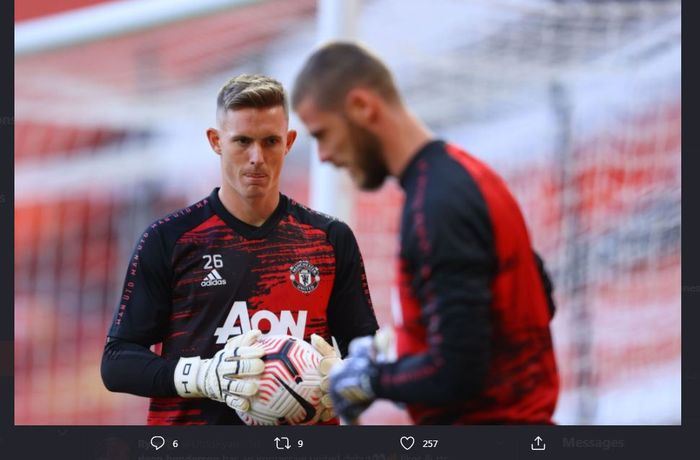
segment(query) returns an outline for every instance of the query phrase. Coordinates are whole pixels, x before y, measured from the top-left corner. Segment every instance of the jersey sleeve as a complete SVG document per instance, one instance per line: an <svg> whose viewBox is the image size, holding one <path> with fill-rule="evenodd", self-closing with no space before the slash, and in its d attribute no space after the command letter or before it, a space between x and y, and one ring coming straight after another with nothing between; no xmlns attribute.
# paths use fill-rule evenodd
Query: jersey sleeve
<svg viewBox="0 0 700 460"><path fill-rule="evenodd" d="M496 256L493 247L493 235L485 202L474 187L467 195L459 193L449 197L431 196L429 189L421 196L413 198L403 222L405 229L402 233L402 258L412 284L411 290L420 306L420 315L426 331L427 350L422 353L407 355L392 363L379 364L372 384L378 397L409 403L443 404L452 401L464 401L477 394L482 388L488 371L492 333L490 304L492 299L491 283L496 269Z"/></svg>
<svg viewBox="0 0 700 460"><path fill-rule="evenodd" d="M331 224L329 231L329 239L335 250L336 266L335 280L327 311L328 323L331 334L336 338L342 355L346 355L349 343L354 338L367 335L373 335L379 329L373 308L364 266L360 251L353 233L346 223L337 221Z"/></svg>
<svg viewBox="0 0 700 460"><path fill-rule="evenodd" d="M104 385L110 391L128 393L141 396L152 397L166 397L177 396L174 378L175 368L178 362L177 360L165 360L142 345L117 339L108 338L103 353L101 364L101 374Z"/></svg>
<svg viewBox="0 0 700 460"><path fill-rule="evenodd" d="M160 230L155 226L151 226L143 232L129 262L125 276L122 293L109 330L108 336L147 346L161 342L167 330L167 324L171 308L170 286L171 278L171 263Z"/></svg>

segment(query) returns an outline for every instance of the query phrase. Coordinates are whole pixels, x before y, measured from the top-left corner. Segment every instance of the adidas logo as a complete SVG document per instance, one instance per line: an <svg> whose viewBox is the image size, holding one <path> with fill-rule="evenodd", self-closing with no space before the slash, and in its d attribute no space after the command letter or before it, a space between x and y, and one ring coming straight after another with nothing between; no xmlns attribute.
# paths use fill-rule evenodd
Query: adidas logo
<svg viewBox="0 0 700 460"><path fill-rule="evenodd" d="M203 287L215 286L220 285L226 285L226 280L222 278L216 269L212 269L212 270L204 279L201 283L202 288Z"/></svg>

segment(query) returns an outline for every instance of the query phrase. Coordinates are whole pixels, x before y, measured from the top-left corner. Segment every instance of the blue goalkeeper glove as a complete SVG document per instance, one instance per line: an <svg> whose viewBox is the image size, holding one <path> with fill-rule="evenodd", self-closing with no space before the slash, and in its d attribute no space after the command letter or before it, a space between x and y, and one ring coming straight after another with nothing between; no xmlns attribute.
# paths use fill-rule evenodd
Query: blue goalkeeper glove
<svg viewBox="0 0 700 460"><path fill-rule="evenodd" d="M354 424L361 413L369 407L376 397L370 381L376 376L378 370L374 361L374 353L373 340L371 336L356 338L350 344L348 357L333 368L330 374L330 394L335 412L348 424Z"/></svg>

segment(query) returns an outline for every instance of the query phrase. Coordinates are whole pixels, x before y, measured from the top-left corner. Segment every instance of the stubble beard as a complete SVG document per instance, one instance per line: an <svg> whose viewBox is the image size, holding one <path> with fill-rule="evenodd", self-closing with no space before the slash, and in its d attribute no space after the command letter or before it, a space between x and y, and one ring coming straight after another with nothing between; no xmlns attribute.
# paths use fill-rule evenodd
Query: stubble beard
<svg viewBox="0 0 700 460"><path fill-rule="evenodd" d="M356 166L362 172L362 177L358 177L354 178L357 186L363 190L370 191L380 189L389 173L388 169L384 160L383 150L379 138L374 134L350 121L349 123L349 133L351 141L356 157Z"/></svg>

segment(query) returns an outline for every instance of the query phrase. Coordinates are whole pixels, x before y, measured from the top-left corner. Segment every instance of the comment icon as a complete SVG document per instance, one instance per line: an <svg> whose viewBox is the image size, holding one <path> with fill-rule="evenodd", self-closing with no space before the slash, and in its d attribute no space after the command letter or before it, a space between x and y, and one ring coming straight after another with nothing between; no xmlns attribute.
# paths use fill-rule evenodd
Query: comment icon
<svg viewBox="0 0 700 460"><path fill-rule="evenodd" d="M165 445L165 439L161 436L153 436L150 441L151 444L157 451Z"/></svg>

